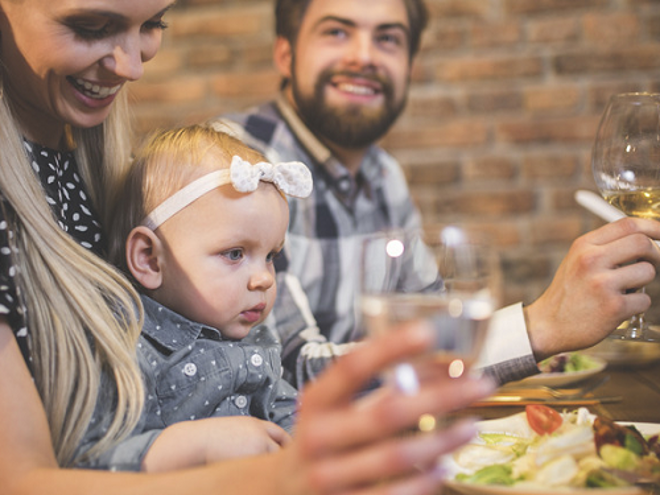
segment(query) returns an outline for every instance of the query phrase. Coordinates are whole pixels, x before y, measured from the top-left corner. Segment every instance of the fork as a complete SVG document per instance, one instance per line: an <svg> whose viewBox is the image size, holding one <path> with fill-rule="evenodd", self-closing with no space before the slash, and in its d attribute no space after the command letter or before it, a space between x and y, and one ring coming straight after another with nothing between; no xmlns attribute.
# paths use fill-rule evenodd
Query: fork
<svg viewBox="0 0 660 495"><path fill-rule="evenodd" d="M514 395L521 392L521 390L534 391L538 391L548 395L556 399L568 400L579 399L604 384L611 378L608 374L601 377L596 377L586 382L581 387L565 388L553 388L546 386L521 387L515 388L509 388L499 391L499 394Z"/></svg>

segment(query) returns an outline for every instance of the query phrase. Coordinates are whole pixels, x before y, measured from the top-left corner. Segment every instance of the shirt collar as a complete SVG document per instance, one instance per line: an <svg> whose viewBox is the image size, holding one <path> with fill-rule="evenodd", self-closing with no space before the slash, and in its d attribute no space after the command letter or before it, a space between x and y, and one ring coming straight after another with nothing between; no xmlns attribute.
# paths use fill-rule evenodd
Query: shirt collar
<svg viewBox="0 0 660 495"><path fill-rule="evenodd" d="M334 159L332 153L307 127L303 122L296 111L282 92L277 95L276 103L277 107L283 118L303 146L314 160L320 164L324 164Z"/></svg>
<svg viewBox="0 0 660 495"><path fill-rule="evenodd" d="M219 340L223 340L222 336L218 330L188 319L164 306L145 295L141 295L142 302L144 307L146 319L142 332L150 338L171 351L175 351L192 344L196 340L204 333L212 335Z"/></svg>

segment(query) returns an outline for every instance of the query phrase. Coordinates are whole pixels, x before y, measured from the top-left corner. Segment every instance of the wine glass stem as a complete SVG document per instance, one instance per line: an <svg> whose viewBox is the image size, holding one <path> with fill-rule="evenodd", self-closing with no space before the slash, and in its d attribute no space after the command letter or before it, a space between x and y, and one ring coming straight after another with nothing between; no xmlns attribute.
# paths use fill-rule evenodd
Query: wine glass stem
<svg viewBox="0 0 660 495"><path fill-rule="evenodd" d="M644 327L644 314L634 315L630 320L629 324L627 328L626 339L639 339L642 335Z"/></svg>
<svg viewBox="0 0 660 495"><path fill-rule="evenodd" d="M630 320L625 335L626 339L635 340L642 338L643 334L644 334L646 322L645 321L644 313L640 313L633 316ZM641 290L641 292L645 292L644 286Z"/></svg>

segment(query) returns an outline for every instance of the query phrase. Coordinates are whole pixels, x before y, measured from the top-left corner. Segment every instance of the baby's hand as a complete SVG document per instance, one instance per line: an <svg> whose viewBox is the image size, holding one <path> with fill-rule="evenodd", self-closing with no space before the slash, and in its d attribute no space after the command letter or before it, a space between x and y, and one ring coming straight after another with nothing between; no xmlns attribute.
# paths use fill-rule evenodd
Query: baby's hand
<svg viewBox="0 0 660 495"><path fill-rule="evenodd" d="M202 465L217 461L274 452L290 442L292 438L286 431L274 423L252 417L238 416L216 417L178 423L171 425L162 432L152 445L142 461L143 470L149 472L166 471Z"/></svg>
<svg viewBox="0 0 660 495"><path fill-rule="evenodd" d="M209 418L200 421L209 423L207 434L207 449L206 459L207 463L231 458L255 455L277 451L282 447L290 442L291 438L287 432L275 423L247 416L233 416L231 417Z"/></svg>

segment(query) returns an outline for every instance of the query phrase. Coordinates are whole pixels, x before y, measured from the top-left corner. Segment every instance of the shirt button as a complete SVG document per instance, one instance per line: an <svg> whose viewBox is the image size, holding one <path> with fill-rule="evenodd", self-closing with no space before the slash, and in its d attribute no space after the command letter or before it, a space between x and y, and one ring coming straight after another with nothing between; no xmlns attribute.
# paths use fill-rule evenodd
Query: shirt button
<svg viewBox="0 0 660 495"><path fill-rule="evenodd" d="M338 187L341 192L346 193L351 189L351 182L349 178L345 177L339 180L337 184Z"/></svg>
<svg viewBox="0 0 660 495"><path fill-rule="evenodd" d="M244 396L243 395L239 395L235 400L235 405L240 408L242 408L246 407L247 403L247 398Z"/></svg>
<svg viewBox="0 0 660 495"><path fill-rule="evenodd" d="M183 372L186 375L190 377L194 376L197 372L197 366L193 363L188 363L184 365Z"/></svg>
<svg viewBox="0 0 660 495"><path fill-rule="evenodd" d="M260 366L263 364L263 360L262 356L258 354L255 354L251 356L251 363L255 366Z"/></svg>

